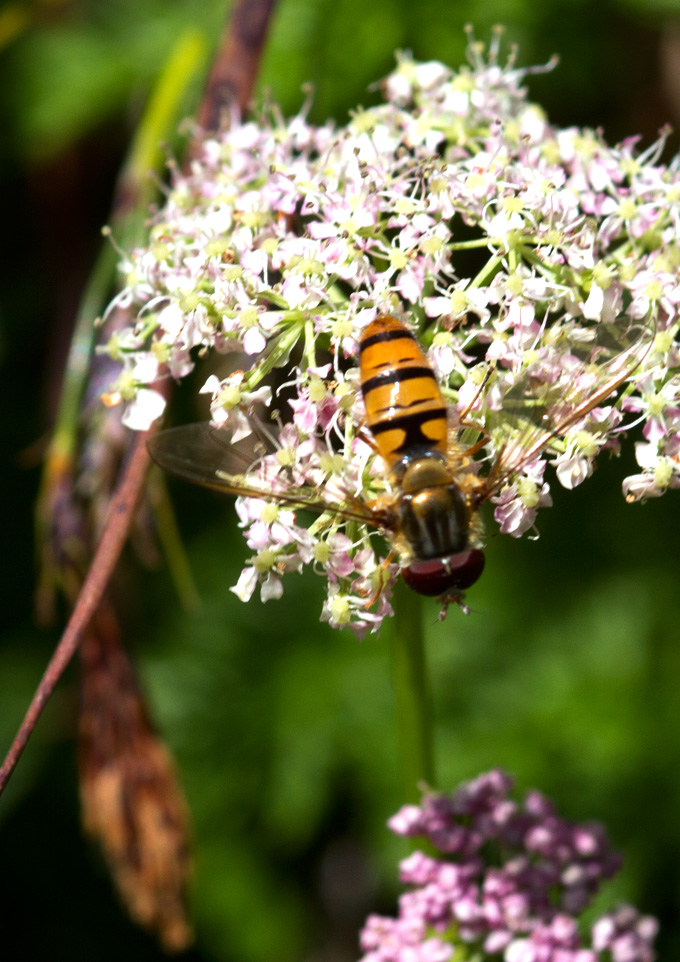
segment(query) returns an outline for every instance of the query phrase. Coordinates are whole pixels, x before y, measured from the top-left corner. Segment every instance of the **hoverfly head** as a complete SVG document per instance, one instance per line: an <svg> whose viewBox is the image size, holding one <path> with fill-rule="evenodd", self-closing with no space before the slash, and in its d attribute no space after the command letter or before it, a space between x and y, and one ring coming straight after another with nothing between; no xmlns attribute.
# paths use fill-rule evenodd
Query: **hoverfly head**
<svg viewBox="0 0 680 962"><path fill-rule="evenodd" d="M401 573L407 585L415 591L426 596L455 600L455 595L473 585L479 578L484 570L485 562L484 552L479 549L468 549L452 556L441 558L414 562L403 568Z"/></svg>

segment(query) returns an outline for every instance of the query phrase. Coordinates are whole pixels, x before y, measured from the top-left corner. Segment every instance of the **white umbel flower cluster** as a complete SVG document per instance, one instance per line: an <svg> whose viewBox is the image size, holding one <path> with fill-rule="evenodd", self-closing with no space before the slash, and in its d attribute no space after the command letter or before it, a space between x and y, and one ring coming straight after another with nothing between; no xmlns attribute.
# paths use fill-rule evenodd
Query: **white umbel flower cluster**
<svg viewBox="0 0 680 962"><path fill-rule="evenodd" d="M251 432L254 409L278 411L278 452L268 456L301 484L319 485L320 476L365 502L380 495L387 483L375 447L367 440L356 362L362 329L380 314L395 314L408 324L424 346L450 410L479 441L475 469L483 478L502 457L515 468L490 495L500 530L518 537L532 527L538 508L551 503L545 463L552 463L561 484L572 488L590 475L599 451L617 451L626 426L640 425L636 450L640 471L623 482L628 500L652 497L680 484L680 375L678 339L680 292L680 158L661 164L664 138L642 153L635 138L611 148L595 131L554 128L522 87L528 73L471 45L468 65L456 70L403 57L382 86L385 103L356 113L345 127L311 126L302 114L286 122L275 109L203 140L187 172L176 174L144 248L132 251L124 265L127 282L115 302L137 312L134 326L116 333L105 348L122 368L106 399L125 403L124 423L143 430L162 414L159 379L184 377L207 351L239 355L225 376L213 373L205 383L213 423L227 427L235 441ZM246 601L259 584L264 599L280 596L284 572L311 565L329 580L323 619L363 632L377 629L389 609L389 585L399 569L367 527L342 520L300 528L293 511L250 499L238 508L252 556L234 590ZM286 401L278 397L272 376L283 369Z"/></svg>

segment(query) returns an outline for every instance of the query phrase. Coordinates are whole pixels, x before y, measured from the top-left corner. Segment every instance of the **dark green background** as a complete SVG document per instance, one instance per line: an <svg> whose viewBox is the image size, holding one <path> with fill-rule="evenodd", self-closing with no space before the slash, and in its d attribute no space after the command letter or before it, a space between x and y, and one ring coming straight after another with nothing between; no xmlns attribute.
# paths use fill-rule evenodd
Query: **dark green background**
<svg viewBox="0 0 680 962"><path fill-rule="evenodd" d="M357 957L357 932L368 911L394 912L397 859L405 852L383 823L400 806L387 638L356 639L318 625L323 586L311 575L288 577L282 602L242 605L226 588L235 582L245 553L228 506L204 492L175 487L180 517L204 604L200 614L182 614L164 571L145 572L130 558L125 626L158 722L176 754L193 814L197 864L192 897L198 944L185 958L226 962L343 962ZM471 617L452 611L442 626L428 607L441 784L449 786L496 765L515 772L521 786L544 789L570 818L603 820L626 858L625 870L600 907L624 897L662 918L661 960L680 956L680 646L680 506L677 493L639 507L624 504L619 483L634 469L630 458L601 464L595 476L573 493L554 488L555 506L539 515L540 541L490 538L486 575L470 594ZM2 749L8 744L59 633L37 630L32 619L33 566L32 505L38 482L35 445L49 430L74 307L96 252L115 177L147 90L180 31L190 24L214 39L223 16L222 5L189 2L93 2L25 5L29 24L1 53L0 96L3 243L0 318L4 575L0 581L0 732ZM312 120L344 119L352 106L372 101L367 86L391 70L395 48L411 48L417 58L462 63L466 21L485 39L493 23L504 23L524 65L561 55L557 71L531 79L531 92L557 124L602 126L611 142L638 131L649 144L675 107L664 91L662 50L671 50L680 25L678 3L502 0L485 5L411 0L287 0L276 14L262 72L262 83L290 114L302 102L301 85L310 80L316 89ZM19 938L22 959L151 960L162 957L154 942L124 920L99 859L79 835L73 744L77 676L72 668L53 700L0 806L0 901L5 939Z"/></svg>

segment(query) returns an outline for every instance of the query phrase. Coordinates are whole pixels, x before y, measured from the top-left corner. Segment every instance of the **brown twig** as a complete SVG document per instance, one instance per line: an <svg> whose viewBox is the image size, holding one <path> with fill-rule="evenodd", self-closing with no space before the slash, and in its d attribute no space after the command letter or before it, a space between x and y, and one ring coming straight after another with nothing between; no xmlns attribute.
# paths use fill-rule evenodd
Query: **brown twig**
<svg viewBox="0 0 680 962"><path fill-rule="evenodd" d="M106 524L67 627L44 673L17 734L0 769L0 790L1 794L22 753L30 735L62 674L76 651L95 613L114 570L128 535L130 525L149 463L149 457L146 451L146 442L149 432L136 436L130 457L117 490L112 499Z"/></svg>
<svg viewBox="0 0 680 962"><path fill-rule="evenodd" d="M225 107L232 104L238 107L242 116L246 113L253 94L260 60L275 0L237 0L207 83L198 113L198 122L203 130L211 131L219 129Z"/></svg>

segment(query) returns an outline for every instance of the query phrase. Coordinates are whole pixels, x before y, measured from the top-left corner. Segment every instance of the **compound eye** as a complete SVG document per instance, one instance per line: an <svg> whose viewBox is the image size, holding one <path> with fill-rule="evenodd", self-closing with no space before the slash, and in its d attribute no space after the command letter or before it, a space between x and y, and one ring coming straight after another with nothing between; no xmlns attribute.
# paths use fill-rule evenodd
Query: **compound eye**
<svg viewBox="0 0 680 962"><path fill-rule="evenodd" d="M412 563L403 569L401 573L407 585L416 592L428 596L440 596L451 590L464 590L476 582L482 574L485 564L485 553L478 549L470 549L448 557Z"/></svg>

